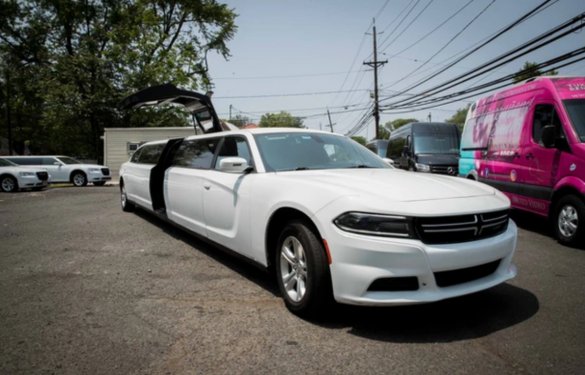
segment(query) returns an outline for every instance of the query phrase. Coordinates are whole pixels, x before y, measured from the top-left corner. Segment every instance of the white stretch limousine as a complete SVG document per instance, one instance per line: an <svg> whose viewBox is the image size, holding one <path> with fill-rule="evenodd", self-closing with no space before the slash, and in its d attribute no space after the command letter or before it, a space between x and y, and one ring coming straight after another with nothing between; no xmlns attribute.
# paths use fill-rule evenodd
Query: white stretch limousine
<svg viewBox="0 0 585 375"><path fill-rule="evenodd" d="M517 271L512 262L517 232L515 224L508 217L509 201L503 194L481 183L452 177L410 173L392 168L364 147L343 136L317 131L285 129L257 129L214 133L180 139L145 143L120 170L121 205L127 212L138 206L156 214L190 232L230 250L274 272L287 307L296 314L308 316L319 312L333 299L343 303L363 305L386 305L430 302L467 294L490 288L514 277Z"/></svg>

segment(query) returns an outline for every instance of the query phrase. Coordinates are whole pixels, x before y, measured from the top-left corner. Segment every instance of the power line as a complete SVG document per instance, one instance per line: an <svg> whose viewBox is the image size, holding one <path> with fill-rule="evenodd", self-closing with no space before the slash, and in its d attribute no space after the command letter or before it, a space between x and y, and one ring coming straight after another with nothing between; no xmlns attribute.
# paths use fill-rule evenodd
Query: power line
<svg viewBox="0 0 585 375"><path fill-rule="evenodd" d="M384 42L381 43L381 49L384 50L388 49L391 45L407 31L412 25L427 9L434 1L435 0L430 0L423 8L410 22L400 33L385 46L384 47ZM474 1L472 0L469 2Z"/></svg>
<svg viewBox="0 0 585 375"><path fill-rule="evenodd" d="M468 81L479 76L487 73L525 55L541 48L578 30L582 29L585 25L579 24L539 44L535 44L541 41L552 36L562 30L582 21L585 17L585 12L580 15L562 24L503 54L471 70L423 92L407 99L402 99L386 105L387 107L391 106L395 106L402 103L402 105L413 104L431 95L439 93ZM524 51L519 52L533 45L535 46ZM387 100L397 95L395 95L382 100Z"/></svg>
<svg viewBox="0 0 585 375"><path fill-rule="evenodd" d="M233 77L217 77L212 80L250 80L271 79L279 79L298 78L309 77L330 76L346 74L350 74L355 72L359 72L359 70L351 71L352 70L348 71L339 72L323 73L301 74L284 75L264 76L255 76Z"/></svg>
<svg viewBox="0 0 585 375"><path fill-rule="evenodd" d="M276 94L265 94L253 95L231 96L218 96L213 98L214 100L219 99L238 99L255 98L278 97L302 96L319 95L340 94L341 93L359 91L363 92L367 92L367 89L358 89L356 90L329 91L313 92L296 93Z"/></svg>
<svg viewBox="0 0 585 375"><path fill-rule="evenodd" d="M502 35L523 22L557 2L558 0L551 4L547 5L553 0L546 0L511 23L507 26L501 29L485 41L470 50L460 57L455 58L453 62L447 65L423 79L416 83L404 89L399 93L385 99L387 100L418 87L446 71L461 61L493 41ZM401 80L396 81L391 85L394 85L404 80L404 76Z"/></svg>
<svg viewBox="0 0 585 375"><path fill-rule="evenodd" d="M417 111L433 108L476 96L502 88L510 85L510 81L516 77L518 73L512 73L491 81L487 83L475 86L461 91L415 103L411 103L393 107L384 107L384 112L392 111L392 113L402 113L411 112L415 107ZM538 70L548 68L556 70L585 60L585 56L579 57L585 54L585 47L583 47L572 51L536 65L534 68ZM580 58L558 65L554 65L576 57ZM394 112L395 109L400 110L409 109L408 111ZM489 87L489 89L477 93L476 91L481 90ZM421 107L418 106L430 104L433 104L429 106ZM491 87L504 82L505 83L496 87ZM472 95L466 95L474 92Z"/></svg>
<svg viewBox="0 0 585 375"><path fill-rule="evenodd" d="M416 72L429 63L429 62L446 48L470 26L482 15L491 7L496 0L491 0L491 2L485 7L475 16L474 16L470 22L469 22L459 31L446 43L436 52L429 58L426 60L419 66L404 76L398 81L395 83L398 83L413 75Z"/></svg>
<svg viewBox="0 0 585 375"><path fill-rule="evenodd" d="M464 6L460 8L454 13L441 23L433 29L413 43L409 43L409 45L405 48L398 52L388 57L392 58L396 57L416 45L443 26L453 18L459 14L461 12L475 0L469 0ZM383 49L385 51L388 47L388 46Z"/></svg>

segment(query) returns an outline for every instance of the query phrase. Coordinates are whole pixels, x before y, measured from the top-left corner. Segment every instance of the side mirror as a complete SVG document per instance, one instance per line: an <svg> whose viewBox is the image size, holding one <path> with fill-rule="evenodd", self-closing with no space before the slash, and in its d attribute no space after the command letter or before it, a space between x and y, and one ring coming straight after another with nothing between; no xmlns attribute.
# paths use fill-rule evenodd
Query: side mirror
<svg viewBox="0 0 585 375"><path fill-rule="evenodd" d="M223 172L234 173L243 173L250 170L251 167L249 166L247 161L243 158L239 157L227 157L219 161L219 166L218 170Z"/></svg>
<svg viewBox="0 0 585 375"><path fill-rule="evenodd" d="M554 126L552 125L547 125L543 127L541 137L544 147L548 148L552 148L555 147L556 139L556 131Z"/></svg>
<svg viewBox="0 0 585 375"><path fill-rule="evenodd" d="M60 162L56 161L52 163L54 164L53 165L57 166L61 166L62 164Z"/></svg>

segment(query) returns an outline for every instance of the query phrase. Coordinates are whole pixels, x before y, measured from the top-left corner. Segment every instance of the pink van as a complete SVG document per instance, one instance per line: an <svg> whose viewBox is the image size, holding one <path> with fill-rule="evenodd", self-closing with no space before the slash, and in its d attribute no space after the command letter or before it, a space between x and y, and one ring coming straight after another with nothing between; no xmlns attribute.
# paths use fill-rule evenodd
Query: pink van
<svg viewBox="0 0 585 375"><path fill-rule="evenodd" d="M558 240L563 244L585 246L585 77L541 77L506 89L477 101L469 110L462 136L459 169L461 176L482 181L499 189L508 195L514 208L550 217Z"/></svg>

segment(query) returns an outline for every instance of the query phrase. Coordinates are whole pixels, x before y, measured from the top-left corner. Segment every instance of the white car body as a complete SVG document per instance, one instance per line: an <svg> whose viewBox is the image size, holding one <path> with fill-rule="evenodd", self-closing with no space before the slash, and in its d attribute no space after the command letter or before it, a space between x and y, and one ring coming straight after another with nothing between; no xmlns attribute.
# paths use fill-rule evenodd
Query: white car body
<svg viewBox="0 0 585 375"><path fill-rule="evenodd" d="M53 155L46 155L42 156L14 156L4 157L8 160L23 166L31 166L43 168L48 171L51 176L51 183L56 183L71 182L78 186L85 186L88 182L98 185L104 184L107 181L111 180L110 169L106 166L91 164L86 164L75 160L67 156Z"/></svg>
<svg viewBox="0 0 585 375"><path fill-rule="evenodd" d="M0 191L9 192L27 189L40 189L44 188L48 185L50 177L46 170L41 168L20 166L8 161L4 158L0 158Z"/></svg>
<svg viewBox="0 0 585 375"><path fill-rule="evenodd" d="M224 164L235 166L233 172L226 168L197 169L158 163L156 174L151 165L130 161L122 165L120 174L123 199L152 212L187 230L233 251L267 268L274 264L275 233L270 232L282 221L300 219L316 232L315 236L322 242L328 261L326 274L330 277L333 297L338 302L360 305L392 305L430 302L472 293L492 287L515 277L516 269L511 260L516 247L517 227L506 216L511 203L502 193L481 183L453 177L412 173L388 167L273 171L262 154L256 136L268 135L305 134L309 137L344 137L316 131L284 129L251 129L188 137L178 143L204 139L215 142L226 137L238 137L248 144L251 162L248 170L238 169L240 158L227 159ZM408 223L407 231L415 237L423 236L418 231L428 231L427 239L435 235L445 239L442 233L453 233L453 240L438 244L416 238L403 238L343 229L337 220L346 213L364 213L368 217L397 217L401 224ZM504 214L507 225L503 224L502 231L492 236L461 241L458 232L474 236L486 231ZM151 176L159 176L162 195L153 201ZM167 141L148 143L142 147L159 144L162 148ZM477 277L465 276L475 272Z"/></svg>

